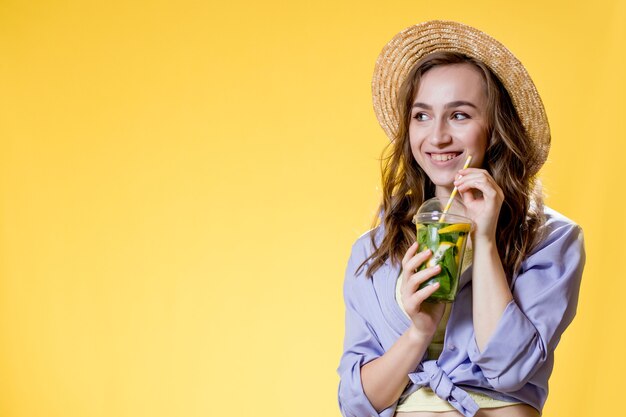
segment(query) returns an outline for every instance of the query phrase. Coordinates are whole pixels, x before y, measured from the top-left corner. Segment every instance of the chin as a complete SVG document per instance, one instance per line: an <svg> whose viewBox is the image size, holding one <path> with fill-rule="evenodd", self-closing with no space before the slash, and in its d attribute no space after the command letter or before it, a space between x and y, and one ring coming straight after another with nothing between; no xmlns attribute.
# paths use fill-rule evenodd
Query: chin
<svg viewBox="0 0 626 417"><path fill-rule="evenodd" d="M430 179L433 184L438 187L451 188L454 186L453 183L453 178L448 178L436 177L434 178L429 176Z"/></svg>

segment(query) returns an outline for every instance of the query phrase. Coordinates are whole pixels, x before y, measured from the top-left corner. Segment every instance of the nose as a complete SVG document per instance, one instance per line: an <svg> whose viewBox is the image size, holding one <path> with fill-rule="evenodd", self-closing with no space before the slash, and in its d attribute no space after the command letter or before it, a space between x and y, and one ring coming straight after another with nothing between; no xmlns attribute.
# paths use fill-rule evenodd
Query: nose
<svg viewBox="0 0 626 417"><path fill-rule="evenodd" d="M448 130L448 126L445 119L441 118L436 120L434 124L429 138L429 142L433 145L438 146L451 142L452 138Z"/></svg>

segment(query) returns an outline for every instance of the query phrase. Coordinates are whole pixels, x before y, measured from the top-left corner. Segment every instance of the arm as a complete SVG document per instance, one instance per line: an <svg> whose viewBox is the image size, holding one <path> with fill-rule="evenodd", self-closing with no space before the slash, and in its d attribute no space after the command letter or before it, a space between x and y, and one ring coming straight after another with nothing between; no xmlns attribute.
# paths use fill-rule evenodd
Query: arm
<svg viewBox="0 0 626 417"><path fill-rule="evenodd" d="M361 369L361 377L364 391L376 410L383 410L394 404L398 399L410 381L408 374L414 371L421 360L432 338L421 336L412 325L396 342L387 352L380 357L364 365Z"/></svg>
<svg viewBox="0 0 626 417"><path fill-rule="evenodd" d="M339 404L343 415L352 417L389 416L394 412L394 405L409 382L408 374L414 370L421 360L430 341L443 312L439 312L440 306L429 307L432 311L425 309L417 313L432 318L419 321L424 327L411 325L403 335L385 352L371 324L367 319L367 303L360 302L359 293L363 291L358 283L368 282L363 270L357 277L355 270L358 265L353 248L344 283L344 296L346 307L346 317L344 350L338 371L341 378L339 389ZM403 294L407 299L407 312L415 312L416 308L411 302L421 302L438 288L434 287L411 292L407 289L415 287L438 272L438 270L424 271L414 274L406 274L406 279L403 283ZM414 271L431 253L424 252L413 257L403 270ZM415 255L417 244L408 249L407 255ZM433 330L429 335L423 331L431 326Z"/></svg>
<svg viewBox="0 0 626 417"><path fill-rule="evenodd" d="M494 388L501 392L515 392L532 380L533 376L551 356L563 332L575 315L585 256L581 229L573 223L559 220L546 224L547 236L522 263L520 273L515 277L510 291L494 244L496 223L503 198L502 191L489 174L484 170L470 168L461 170L455 184L462 195L469 213L477 225L474 233L475 257L472 286L474 335L469 347L469 359L481 368L483 374ZM474 195L473 189L481 191L479 196Z"/></svg>
<svg viewBox="0 0 626 417"><path fill-rule="evenodd" d="M480 367L485 377L496 390L503 392L513 392L522 388L544 364L556 347L562 334L575 316L579 290L585 259L582 231L578 226L571 224L562 224L549 233L547 237L523 263L519 274L514 281L512 293L513 297L498 320L496 328L483 348L479 348L476 339L472 340L468 349L470 360Z"/></svg>
<svg viewBox="0 0 626 417"><path fill-rule="evenodd" d="M509 287L494 240L477 238L473 240L474 248L472 290L473 321L475 336L478 348L482 350L495 330L502 315L513 296Z"/></svg>
<svg viewBox="0 0 626 417"><path fill-rule="evenodd" d="M337 371L340 377L338 396L340 411L344 417L363 417L376 416L389 417L393 415L393 409L379 413L370 402L364 391L361 379L361 367L380 357L384 354L384 350L373 328L360 310L358 303L357 291L355 279L367 279L362 272L358 277L355 273L358 263L354 246L346 270L343 289L345 306L345 332L343 352Z"/></svg>
<svg viewBox="0 0 626 417"><path fill-rule="evenodd" d="M472 316L477 346L482 349L493 334L504 311L509 303L513 298L496 245L496 231L499 214L504 198L502 190L486 170L473 168L467 168L460 171L458 176L454 183L457 187L462 196L469 215L475 223L475 228L472 233L472 241L474 249L472 287L473 311ZM480 192L475 195L474 190Z"/></svg>

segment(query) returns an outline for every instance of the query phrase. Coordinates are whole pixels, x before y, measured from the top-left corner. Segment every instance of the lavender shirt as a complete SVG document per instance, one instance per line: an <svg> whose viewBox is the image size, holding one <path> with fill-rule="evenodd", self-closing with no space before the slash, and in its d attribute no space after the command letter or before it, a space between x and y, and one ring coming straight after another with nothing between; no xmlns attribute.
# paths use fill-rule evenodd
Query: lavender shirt
<svg viewBox="0 0 626 417"><path fill-rule="evenodd" d="M438 359L430 361L426 354L418 366L409 376L411 382L401 396L406 396L423 386L427 386L467 417L474 416L479 408L464 389L481 392L493 398L506 401L521 401L541 411L548 395L548 380L553 369L554 351L562 334L575 315L585 258L582 231L575 223L553 210L545 208L546 219L544 238L525 259L510 285L514 299L507 305L495 331L482 352L477 348L472 321L472 267L468 268L460 278L459 291L447 325L443 351ZM346 417L393 416L397 403L378 413L363 392L360 376L361 366L383 355L408 328L411 322L401 310L395 299L395 284L402 267L387 262L376 271L371 279L365 277L365 268L355 275L356 269L372 251L369 233L376 233L376 241L380 242L383 232L382 228L378 227L360 237L353 245L344 280L344 298L346 310L344 349L337 371L340 377L338 396L341 413Z"/></svg>

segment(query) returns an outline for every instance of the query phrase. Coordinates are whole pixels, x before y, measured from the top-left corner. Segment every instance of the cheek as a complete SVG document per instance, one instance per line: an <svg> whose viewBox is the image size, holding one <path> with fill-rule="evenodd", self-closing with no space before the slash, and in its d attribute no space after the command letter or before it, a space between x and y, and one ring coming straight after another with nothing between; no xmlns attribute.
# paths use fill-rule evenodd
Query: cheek
<svg viewBox="0 0 626 417"><path fill-rule="evenodd" d="M414 155L418 155L419 154L419 150L421 146L422 141L418 139L418 137L414 131L410 130L409 131L409 139L410 147Z"/></svg>
<svg viewBox="0 0 626 417"><path fill-rule="evenodd" d="M415 162L417 162L421 167L421 158L422 160L420 149L420 144L417 142L411 141L410 144L411 153Z"/></svg>
<svg viewBox="0 0 626 417"><path fill-rule="evenodd" d="M488 144L488 139L485 131L481 130L475 133L472 138L470 146L475 154L475 158L479 158L482 160L486 152Z"/></svg>

